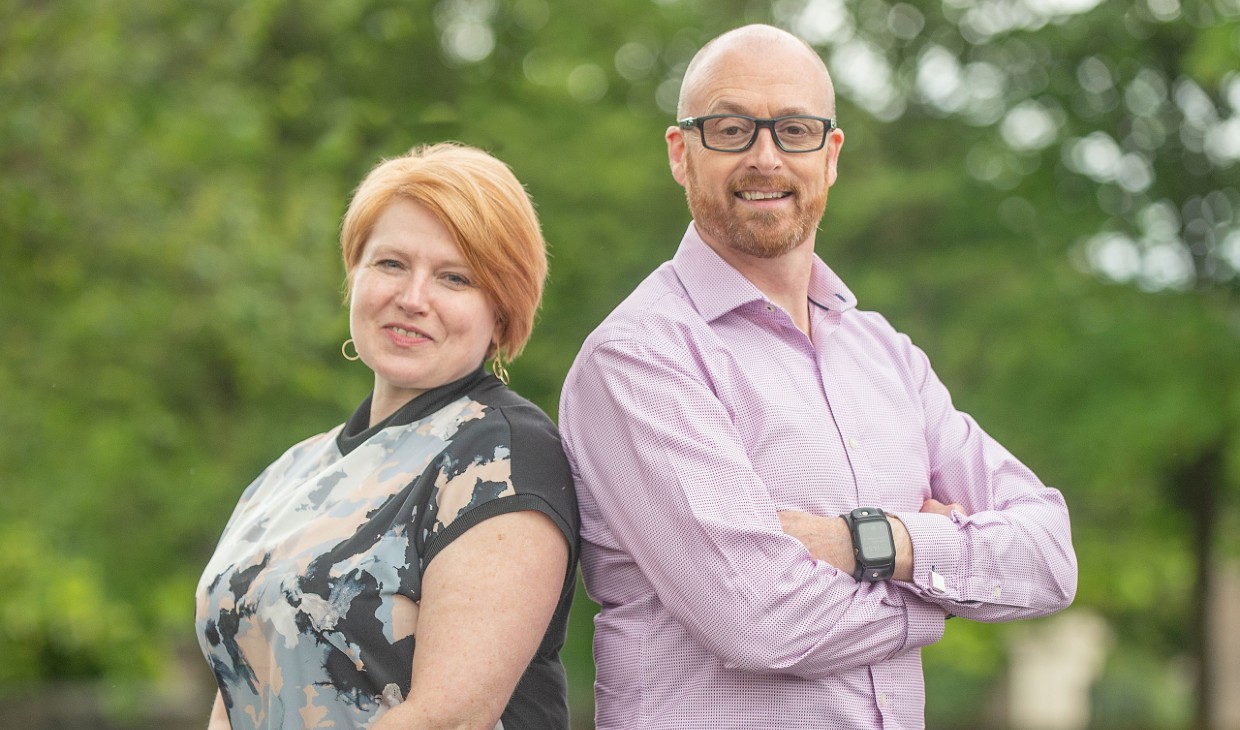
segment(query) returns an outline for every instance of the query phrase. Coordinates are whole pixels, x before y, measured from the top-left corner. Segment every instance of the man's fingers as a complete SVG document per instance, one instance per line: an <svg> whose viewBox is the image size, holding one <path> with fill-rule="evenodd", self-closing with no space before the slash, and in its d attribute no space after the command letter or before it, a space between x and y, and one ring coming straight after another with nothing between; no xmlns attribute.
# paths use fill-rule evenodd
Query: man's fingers
<svg viewBox="0 0 1240 730"><path fill-rule="evenodd" d="M920 511L923 513L931 513L938 514L949 517L952 511L957 511L964 515L968 514L961 504L957 503L944 504L932 498L925 501Z"/></svg>

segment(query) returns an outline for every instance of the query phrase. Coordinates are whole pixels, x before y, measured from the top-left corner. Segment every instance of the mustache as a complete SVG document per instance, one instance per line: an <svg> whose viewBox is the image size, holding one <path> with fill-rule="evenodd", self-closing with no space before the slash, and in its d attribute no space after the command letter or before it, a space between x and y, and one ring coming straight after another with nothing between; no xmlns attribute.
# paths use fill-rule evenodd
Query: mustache
<svg viewBox="0 0 1240 730"><path fill-rule="evenodd" d="M742 190L761 188L766 189L785 190L798 195L801 191L800 187L793 179L783 176L767 176L750 174L733 180L729 185L729 192L734 194Z"/></svg>

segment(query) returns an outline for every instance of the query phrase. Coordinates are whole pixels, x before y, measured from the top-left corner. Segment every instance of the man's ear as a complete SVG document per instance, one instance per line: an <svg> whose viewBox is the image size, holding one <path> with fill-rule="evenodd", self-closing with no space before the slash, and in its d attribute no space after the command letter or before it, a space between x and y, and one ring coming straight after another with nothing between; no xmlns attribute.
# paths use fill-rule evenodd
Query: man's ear
<svg viewBox="0 0 1240 730"><path fill-rule="evenodd" d="M844 134L841 129L835 128L829 135L827 141L827 159L826 163L827 167L826 173L828 187L832 186L835 182L838 174L838 161L840 152L844 142Z"/></svg>
<svg viewBox="0 0 1240 730"><path fill-rule="evenodd" d="M686 148L685 131L675 126L668 128L665 134L668 150L669 165L673 177L681 186L685 185L686 177L685 162Z"/></svg>

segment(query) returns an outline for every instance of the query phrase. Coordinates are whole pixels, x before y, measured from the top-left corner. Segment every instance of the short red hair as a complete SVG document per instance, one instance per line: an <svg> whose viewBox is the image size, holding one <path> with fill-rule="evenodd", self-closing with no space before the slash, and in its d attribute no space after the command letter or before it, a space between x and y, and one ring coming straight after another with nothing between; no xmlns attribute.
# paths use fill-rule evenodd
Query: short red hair
<svg viewBox="0 0 1240 730"><path fill-rule="evenodd" d="M506 164L482 150L457 143L448 142L415 147L403 156L382 161L369 172L354 193L343 220L340 240L346 275L346 301L352 288L353 275L378 218L395 199L413 200L430 210L452 235L480 287L489 299L497 315L497 339L489 355L503 362L517 358L528 340L540 302L547 272L546 244L529 194Z"/></svg>

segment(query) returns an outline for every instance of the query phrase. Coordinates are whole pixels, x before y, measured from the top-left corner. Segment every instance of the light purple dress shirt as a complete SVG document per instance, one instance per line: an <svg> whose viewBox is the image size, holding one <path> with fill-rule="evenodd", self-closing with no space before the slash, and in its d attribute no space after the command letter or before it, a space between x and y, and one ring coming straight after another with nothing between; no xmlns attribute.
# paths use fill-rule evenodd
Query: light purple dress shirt
<svg viewBox="0 0 1240 730"><path fill-rule="evenodd" d="M957 409L923 353L878 314L858 310L852 292L815 256L809 292L812 338L705 244L691 224L673 260L656 269L587 339L566 380L558 421L577 485L582 516L582 569L587 592L602 608L595 621L596 721L599 730L714 728L923 728L924 692L920 648L941 639L948 614L989 622L1046 615L1070 604L1078 574L1064 499ZM863 583L819 560L780 528L780 509L836 516L858 506L878 506L901 518L914 547L914 581ZM962 504L969 514L947 518L918 512L926 498Z"/></svg>

